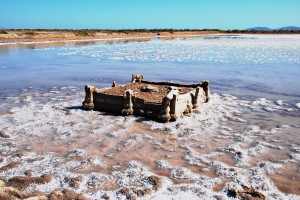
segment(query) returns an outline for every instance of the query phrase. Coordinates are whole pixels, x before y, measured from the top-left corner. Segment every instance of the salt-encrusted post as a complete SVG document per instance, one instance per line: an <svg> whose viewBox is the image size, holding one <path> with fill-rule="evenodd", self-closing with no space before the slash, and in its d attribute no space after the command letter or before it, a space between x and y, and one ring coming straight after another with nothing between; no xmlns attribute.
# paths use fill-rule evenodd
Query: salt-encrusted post
<svg viewBox="0 0 300 200"><path fill-rule="evenodd" d="M158 115L158 120L165 122L170 120L171 119L170 112L170 103L171 99L170 99L166 96L163 98L161 110L159 116Z"/></svg>
<svg viewBox="0 0 300 200"><path fill-rule="evenodd" d="M190 99L186 101L186 108L184 112L182 113L187 114L188 114L192 112L193 105L192 104L191 99Z"/></svg>
<svg viewBox="0 0 300 200"><path fill-rule="evenodd" d="M206 101L204 102L208 102L209 101L211 97L209 87L208 88L209 84L209 81L205 80L203 81L202 82L202 87L205 93L205 97Z"/></svg>
<svg viewBox="0 0 300 200"><path fill-rule="evenodd" d="M138 82L142 82L142 81L144 78L142 74L132 74L132 81L131 82L133 83Z"/></svg>
<svg viewBox="0 0 300 200"><path fill-rule="evenodd" d="M177 109L177 105L178 95L176 94L174 94L172 99L170 103L170 114L171 120L177 121L176 120L180 117L180 114L178 114Z"/></svg>
<svg viewBox="0 0 300 200"><path fill-rule="evenodd" d="M198 107L199 107L199 95L200 89L203 90L199 87L197 87L194 96L192 93L192 104L194 109Z"/></svg>
<svg viewBox="0 0 300 200"><path fill-rule="evenodd" d="M163 98L161 110L159 115L158 118L161 121L169 121L171 118L170 112L171 108L170 109L171 103L172 99L173 101L174 95L178 95L179 92L177 87L173 86L170 86L169 89L169 93ZM176 106L176 100L175 100L172 105L174 106L172 111L173 112L177 111L174 109ZM172 113L174 114L176 113Z"/></svg>
<svg viewBox="0 0 300 200"><path fill-rule="evenodd" d="M119 87L119 86L114 79L113 82L112 87Z"/></svg>
<svg viewBox="0 0 300 200"><path fill-rule="evenodd" d="M133 90L126 90L125 92L124 101L125 99L124 105L124 109L122 110L122 114L127 115L132 115L134 111L133 108Z"/></svg>
<svg viewBox="0 0 300 200"><path fill-rule="evenodd" d="M85 85L85 90L86 96L85 94L85 99L82 104L83 105L83 109L88 110L92 110L94 109L93 94L96 90L96 88L92 86L88 85Z"/></svg>

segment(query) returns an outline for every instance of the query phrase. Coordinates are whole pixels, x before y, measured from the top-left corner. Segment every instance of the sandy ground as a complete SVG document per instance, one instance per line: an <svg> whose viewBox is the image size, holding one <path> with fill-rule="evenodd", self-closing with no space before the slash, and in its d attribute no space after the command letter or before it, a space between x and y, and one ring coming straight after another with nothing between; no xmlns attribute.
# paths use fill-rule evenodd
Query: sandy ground
<svg viewBox="0 0 300 200"><path fill-rule="evenodd" d="M160 31L156 32L145 32L141 31L137 32L133 31L122 31L124 32L119 31L113 32L115 31L49 31L34 31L12 30L10 31L4 31L7 33L0 32L0 43L7 43L30 42L55 41L81 40L97 40L114 39L119 38L117 39L140 38L150 38L159 37L168 39L169 38L179 38L192 37L210 34L221 33L217 31L187 31L165 32Z"/></svg>

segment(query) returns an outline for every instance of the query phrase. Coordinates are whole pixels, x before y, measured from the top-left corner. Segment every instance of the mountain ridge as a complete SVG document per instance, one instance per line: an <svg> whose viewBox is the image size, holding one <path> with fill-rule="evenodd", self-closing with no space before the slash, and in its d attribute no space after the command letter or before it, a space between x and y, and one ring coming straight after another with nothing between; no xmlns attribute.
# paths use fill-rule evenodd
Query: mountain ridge
<svg viewBox="0 0 300 200"><path fill-rule="evenodd" d="M278 29L273 29L266 27L254 27L245 29L245 30L250 31L269 31L282 30L291 31L296 30L300 30L300 27L294 26L284 26L286 27L276 28Z"/></svg>

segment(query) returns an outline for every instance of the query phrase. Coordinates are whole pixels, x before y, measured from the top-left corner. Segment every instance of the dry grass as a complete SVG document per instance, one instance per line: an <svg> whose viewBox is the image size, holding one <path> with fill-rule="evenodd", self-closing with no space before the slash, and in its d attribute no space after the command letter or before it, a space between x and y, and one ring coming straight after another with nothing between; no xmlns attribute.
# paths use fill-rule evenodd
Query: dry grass
<svg viewBox="0 0 300 200"><path fill-rule="evenodd" d="M8 34L8 32L3 30L0 30L0 34Z"/></svg>
<svg viewBox="0 0 300 200"><path fill-rule="evenodd" d="M37 35L37 33L33 31L26 31L21 34L23 34L29 36L33 36Z"/></svg>

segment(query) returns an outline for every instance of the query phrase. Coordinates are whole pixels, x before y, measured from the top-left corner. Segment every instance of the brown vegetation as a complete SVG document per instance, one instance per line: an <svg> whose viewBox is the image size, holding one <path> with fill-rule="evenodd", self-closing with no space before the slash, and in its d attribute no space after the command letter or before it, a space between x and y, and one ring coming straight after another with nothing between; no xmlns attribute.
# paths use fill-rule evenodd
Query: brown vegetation
<svg viewBox="0 0 300 200"><path fill-rule="evenodd" d="M73 34L77 36L89 37L90 36L94 37L95 35L94 31L84 30L75 30L77 31L73 31Z"/></svg>
<svg viewBox="0 0 300 200"><path fill-rule="evenodd" d="M21 34L23 34L29 36L33 36L37 35L37 33L33 31L26 31Z"/></svg>
<svg viewBox="0 0 300 200"><path fill-rule="evenodd" d="M8 32L3 30L0 30L0 34L8 34Z"/></svg>

